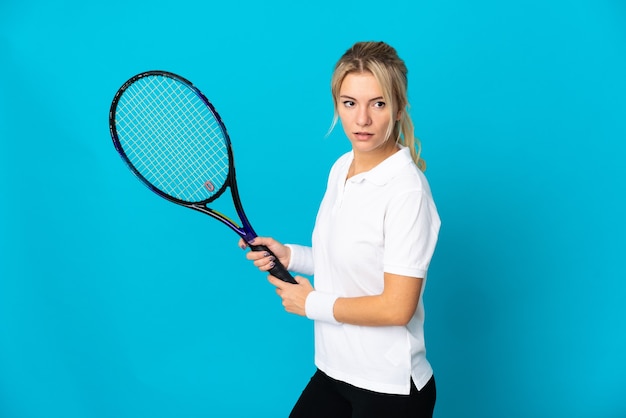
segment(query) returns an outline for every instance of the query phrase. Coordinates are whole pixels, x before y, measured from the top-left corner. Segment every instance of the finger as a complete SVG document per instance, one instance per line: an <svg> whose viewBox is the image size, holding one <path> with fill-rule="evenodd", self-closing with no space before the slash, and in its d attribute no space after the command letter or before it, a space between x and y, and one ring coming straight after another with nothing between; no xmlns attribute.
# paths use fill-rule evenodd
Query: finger
<svg viewBox="0 0 626 418"><path fill-rule="evenodd" d="M277 241L272 238L268 237L257 237L253 239L249 242L249 243L256 246L264 246L268 248L271 248L277 244Z"/></svg>
<svg viewBox="0 0 626 418"><path fill-rule="evenodd" d="M269 252L265 251L248 251L250 252L246 253L246 258L252 261L262 260L270 257L271 256Z"/></svg>
<svg viewBox="0 0 626 418"><path fill-rule="evenodd" d="M269 276L268 274L268 280L270 283L271 284L277 288L277 290L283 288L285 284L285 282L270 274Z"/></svg>
<svg viewBox="0 0 626 418"><path fill-rule="evenodd" d="M250 244L257 245L266 245L267 247L267 241L268 239L261 237L256 237L250 241Z"/></svg>
<svg viewBox="0 0 626 418"><path fill-rule="evenodd" d="M296 284L289 283L282 280L270 274L268 277L268 281L273 285L278 288L282 290L286 289L290 286L296 286Z"/></svg>
<svg viewBox="0 0 626 418"><path fill-rule="evenodd" d="M275 257L270 255L267 256L259 259L255 261L254 262L255 266L262 270L266 271L272 269L275 265Z"/></svg>
<svg viewBox="0 0 626 418"><path fill-rule="evenodd" d="M243 250L245 250L246 249L248 245L245 240L241 239L240 239L238 243L238 246Z"/></svg>

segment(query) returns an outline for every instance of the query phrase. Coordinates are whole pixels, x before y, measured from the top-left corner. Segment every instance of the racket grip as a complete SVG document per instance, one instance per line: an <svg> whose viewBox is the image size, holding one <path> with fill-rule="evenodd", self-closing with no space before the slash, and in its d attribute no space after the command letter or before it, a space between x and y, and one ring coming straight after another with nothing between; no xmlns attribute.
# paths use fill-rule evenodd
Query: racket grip
<svg viewBox="0 0 626 418"><path fill-rule="evenodd" d="M264 251L275 257L274 258L275 265L269 271L270 274L278 278L283 281L294 284L297 284L296 280L293 277L273 253L269 249L269 248L263 245L250 245L251 251Z"/></svg>

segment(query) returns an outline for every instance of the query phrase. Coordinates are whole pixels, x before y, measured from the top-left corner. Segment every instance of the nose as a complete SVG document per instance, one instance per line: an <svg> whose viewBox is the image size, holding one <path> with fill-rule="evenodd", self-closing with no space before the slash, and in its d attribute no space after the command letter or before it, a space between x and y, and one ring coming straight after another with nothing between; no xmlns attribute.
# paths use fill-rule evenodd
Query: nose
<svg viewBox="0 0 626 418"><path fill-rule="evenodd" d="M367 106L362 106L364 107L360 107L357 111L356 123L359 127L363 127L368 126L371 124L371 119L369 114L369 110Z"/></svg>

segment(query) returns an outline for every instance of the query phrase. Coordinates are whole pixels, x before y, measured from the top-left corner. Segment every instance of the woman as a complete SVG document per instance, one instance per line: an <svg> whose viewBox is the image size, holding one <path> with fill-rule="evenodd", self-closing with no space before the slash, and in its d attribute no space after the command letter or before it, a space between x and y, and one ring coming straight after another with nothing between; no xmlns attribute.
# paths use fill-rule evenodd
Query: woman
<svg viewBox="0 0 626 418"><path fill-rule="evenodd" d="M427 271L437 240L440 222L423 169L425 164L420 155L408 110L406 66L393 48L382 42L360 42L351 47L336 64L331 83L335 109L333 127L339 118L353 149L338 159L331 169L326 192L318 212L311 247L280 243L272 238L258 238L252 243L266 245L290 271L314 276L315 288L305 277L296 276L297 285L286 283L270 275L269 280L282 300L286 311L314 319L316 372L293 409L290 417L432 417L436 394L432 368L426 358L423 329L424 313L422 298ZM246 256L263 272L273 267L274 259L266 253L249 251Z"/></svg>

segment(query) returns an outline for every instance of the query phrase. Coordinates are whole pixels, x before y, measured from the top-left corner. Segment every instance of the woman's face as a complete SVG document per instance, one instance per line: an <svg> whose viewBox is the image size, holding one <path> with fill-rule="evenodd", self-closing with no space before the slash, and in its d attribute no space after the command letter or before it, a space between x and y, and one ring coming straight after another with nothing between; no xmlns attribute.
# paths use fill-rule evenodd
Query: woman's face
<svg viewBox="0 0 626 418"><path fill-rule="evenodd" d="M365 153L375 151L385 151L389 148L395 148L395 141L387 141L387 131L391 117L390 108L383 97L382 89L373 74L367 72L363 73L350 73L344 79L340 87L338 105L338 114L346 135L351 142L354 153Z"/></svg>

